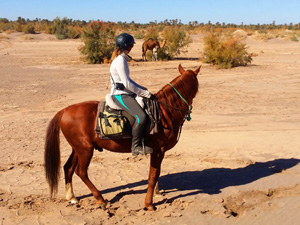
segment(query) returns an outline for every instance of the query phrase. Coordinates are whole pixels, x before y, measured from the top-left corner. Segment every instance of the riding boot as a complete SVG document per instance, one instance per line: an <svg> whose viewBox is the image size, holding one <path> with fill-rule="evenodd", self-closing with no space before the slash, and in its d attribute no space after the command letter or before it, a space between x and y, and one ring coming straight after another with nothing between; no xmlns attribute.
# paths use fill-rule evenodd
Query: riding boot
<svg viewBox="0 0 300 225"><path fill-rule="evenodd" d="M135 142L132 143L132 155L135 156L136 156L140 154L142 155L151 154L153 153L153 149L152 148L148 146L144 146L144 149L140 141L136 141L138 142L133 143Z"/></svg>
<svg viewBox="0 0 300 225"><path fill-rule="evenodd" d="M143 148L141 138L138 136L133 134L132 142L132 146L131 148L133 157L134 156L136 156L143 153ZM134 134L134 131L133 132Z"/></svg>
<svg viewBox="0 0 300 225"><path fill-rule="evenodd" d="M135 125L133 130L132 131L132 137L133 135L132 142L132 148L131 148L133 156L136 156L140 154L143 155L147 154L151 154L153 153L153 149L147 146L146 145L144 149L143 146L143 127Z"/></svg>

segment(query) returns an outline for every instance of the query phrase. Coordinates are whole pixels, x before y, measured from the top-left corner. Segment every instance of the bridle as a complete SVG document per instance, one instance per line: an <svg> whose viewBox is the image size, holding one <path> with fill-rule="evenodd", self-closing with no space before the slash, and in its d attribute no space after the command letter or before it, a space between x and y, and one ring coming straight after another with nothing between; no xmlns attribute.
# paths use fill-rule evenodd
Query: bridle
<svg viewBox="0 0 300 225"><path fill-rule="evenodd" d="M178 132L177 142L179 139L181 134L183 123L184 125L185 120L189 121L191 120L191 116L190 115L192 112L192 105L189 105L188 103L182 96L174 86L170 83L167 84L170 85L175 91L178 95L186 104L188 108L187 114L185 116L181 125L180 124L179 134ZM156 100L159 104L164 105L168 107L178 111L182 114L185 110L182 109L178 107L173 106L163 102Z"/></svg>
<svg viewBox="0 0 300 225"><path fill-rule="evenodd" d="M188 108L188 111L185 118L186 118L188 122L189 121L191 120L191 116L189 115L192 113L191 109L192 111L192 105L189 105L187 101L186 101L178 91L171 83L168 83L168 85L170 85L175 91L179 96L186 104ZM177 108L182 111L184 110Z"/></svg>
<svg viewBox="0 0 300 225"><path fill-rule="evenodd" d="M170 83L167 84L170 85L175 91L178 95L186 104L188 108L187 114L186 115L184 119L185 122L185 120L189 121L191 120L191 116L190 115L192 112L192 105L189 105L188 103L182 96L174 86ZM178 111L182 114L185 110L182 109L178 107L173 106L164 102L158 101L157 99L157 102L170 108L174 109Z"/></svg>

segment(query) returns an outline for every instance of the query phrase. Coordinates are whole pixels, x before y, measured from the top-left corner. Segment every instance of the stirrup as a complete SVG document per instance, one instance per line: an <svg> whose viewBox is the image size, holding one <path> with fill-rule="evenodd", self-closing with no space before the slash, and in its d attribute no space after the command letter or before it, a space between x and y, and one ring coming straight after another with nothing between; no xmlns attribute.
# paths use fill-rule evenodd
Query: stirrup
<svg viewBox="0 0 300 225"><path fill-rule="evenodd" d="M148 146L144 146L144 154L152 154L153 153L153 149L152 148Z"/></svg>
<svg viewBox="0 0 300 225"><path fill-rule="evenodd" d="M132 149L132 155L135 156L136 156L142 153L143 151L143 150L142 146L137 146L133 148Z"/></svg>
<svg viewBox="0 0 300 225"><path fill-rule="evenodd" d="M153 149L147 146L146 146L143 148L142 146L138 146L132 149L132 154L133 156L142 155L151 154L153 153Z"/></svg>

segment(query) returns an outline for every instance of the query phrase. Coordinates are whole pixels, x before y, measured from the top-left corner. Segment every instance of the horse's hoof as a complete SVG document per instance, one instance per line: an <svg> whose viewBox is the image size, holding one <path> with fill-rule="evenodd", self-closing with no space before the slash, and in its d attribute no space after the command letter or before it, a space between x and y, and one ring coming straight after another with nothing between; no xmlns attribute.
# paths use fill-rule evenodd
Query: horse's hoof
<svg viewBox="0 0 300 225"><path fill-rule="evenodd" d="M103 200L99 200L95 203L98 204L100 209L105 210L106 209L108 205L108 201L106 199L103 203Z"/></svg>
<svg viewBox="0 0 300 225"><path fill-rule="evenodd" d="M79 202L77 198L74 197L69 200L71 204L77 204Z"/></svg>
<svg viewBox="0 0 300 225"><path fill-rule="evenodd" d="M144 210L145 209L147 211L155 211L156 210L156 206L155 208L152 204L151 206L145 206Z"/></svg>
<svg viewBox="0 0 300 225"><path fill-rule="evenodd" d="M164 192L161 190L162 191L158 191L154 193L155 198L156 197L160 197L164 196Z"/></svg>

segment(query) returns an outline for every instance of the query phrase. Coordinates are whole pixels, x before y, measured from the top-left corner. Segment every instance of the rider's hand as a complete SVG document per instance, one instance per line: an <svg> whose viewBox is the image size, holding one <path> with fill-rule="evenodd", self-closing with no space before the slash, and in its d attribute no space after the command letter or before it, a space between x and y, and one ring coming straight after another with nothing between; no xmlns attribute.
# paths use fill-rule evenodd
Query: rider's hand
<svg viewBox="0 0 300 225"><path fill-rule="evenodd" d="M157 100L156 96L153 94L152 93L150 99L155 100Z"/></svg>

